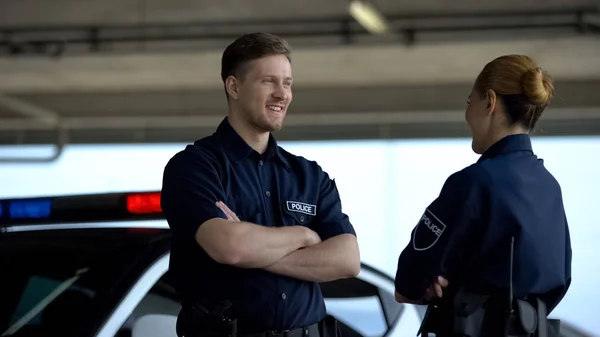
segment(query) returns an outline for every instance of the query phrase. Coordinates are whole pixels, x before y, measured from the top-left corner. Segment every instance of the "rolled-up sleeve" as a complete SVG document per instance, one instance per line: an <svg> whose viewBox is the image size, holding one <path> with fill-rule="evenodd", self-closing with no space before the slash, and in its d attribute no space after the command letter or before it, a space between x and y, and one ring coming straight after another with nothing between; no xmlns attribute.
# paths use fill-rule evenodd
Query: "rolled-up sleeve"
<svg viewBox="0 0 600 337"><path fill-rule="evenodd" d="M201 225L208 220L215 218L226 218L225 214L214 204L220 200L224 200L224 192L216 160L210 156L197 151L184 150L176 155L169 161L164 170L161 197L161 206L167 221L175 236L183 239L194 238L196 232Z"/></svg>
<svg viewBox="0 0 600 337"><path fill-rule="evenodd" d="M426 290L435 280L438 275L446 276L460 268L462 263L468 259L468 255L481 232L479 209L485 198L483 186L477 178L476 174L470 171L461 171L449 177L444 185L440 194L425 210L418 223L412 231L410 241L399 256L395 282L396 291L401 295L413 301L422 299Z"/></svg>
<svg viewBox="0 0 600 337"><path fill-rule="evenodd" d="M320 194L317 209L316 220L311 227L319 235L323 241L341 234L351 234L356 236L356 232L351 223L348 216L342 211L342 205L339 193L335 181L329 177L330 176L319 168Z"/></svg>

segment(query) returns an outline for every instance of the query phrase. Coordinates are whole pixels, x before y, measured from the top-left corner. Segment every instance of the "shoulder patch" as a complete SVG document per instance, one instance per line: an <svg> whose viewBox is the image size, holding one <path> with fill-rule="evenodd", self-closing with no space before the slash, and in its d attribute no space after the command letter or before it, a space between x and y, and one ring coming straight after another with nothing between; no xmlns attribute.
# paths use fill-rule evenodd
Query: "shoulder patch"
<svg viewBox="0 0 600 337"><path fill-rule="evenodd" d="M446 225L441 221L428 209L426 209L415 229L412 238L413 248L417 251L424 251L433 247L442 235L446 228Z"/></svg>

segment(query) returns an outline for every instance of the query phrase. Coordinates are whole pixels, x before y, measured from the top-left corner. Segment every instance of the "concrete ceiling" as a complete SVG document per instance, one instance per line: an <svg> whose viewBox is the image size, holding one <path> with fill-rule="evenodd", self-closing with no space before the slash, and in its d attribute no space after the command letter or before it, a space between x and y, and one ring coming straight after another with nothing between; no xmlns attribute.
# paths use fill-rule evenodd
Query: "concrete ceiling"
<svg viewBox="0 0 600 337"><path fill-rule="evenodd" d="M41 0L0 0L0 21L3 26L48 25L133 24L141 24L161 22L210 21L255 20L266 26L271 20L311 18L309 19L348 15L348 0L277 0L221 0L217 1L197 0L93 0L80 1L70 0L55 0L51 1ZM448 12L514 11L531 10L567 9L594 6L599 4L594 0L509 0L501 1L457 0L453 1L437 0L404 1L390 0L372 0L373 4L386 15L418 14Z"/></svg>
<svg viewBox="0 0 600 337"><path fill-rule="evenodd" d="M362 32L352 37L352 44L340 36L338 20L347 20L347 0L320 1L310 0L251 1L221 0L217 2L174 0L122 0L84 1L0 0L0 33L0 49L6 48L0 64L0 144L65 142L78 143L192 141L211 132L225 114L226 107L219 71L222 48L235 36L247 31L284 29L295 50L293 56L295 91L287 126L278 136L283 139L334 139L468 136L463 120L464 102L474 78L485 63L502 54L521 53L534 56L557 80L557 99L540 124L540 134L600 134L600 40L597 34L581 35L583 27L593 34L599 17L588 8L599 5L596 1L574 0L509 0L503 3L497 2L424 0L416 2L373 1L394 24L394 33L384 36L371 36ZM92 26L121 25L111 36L117 36L152 24L174 24L185 31L218 32L222 38L176 41L108 43L93 53L85 43L67 39L66 52L59 57L36 54L6 54L13 42L52 40L67 34L85 34ZM237 23L196 27L192 24L233 20L253 20L253 25ZM406 27L417 29L417 44L406 47ZM329 34L301 35L314 29L321 24ZM291 25L287 19L319 20ZM579 21L585 11L586 26ZM74 31L66 34L65 26ZM463 18L452 17L460 12Z"/></svg>

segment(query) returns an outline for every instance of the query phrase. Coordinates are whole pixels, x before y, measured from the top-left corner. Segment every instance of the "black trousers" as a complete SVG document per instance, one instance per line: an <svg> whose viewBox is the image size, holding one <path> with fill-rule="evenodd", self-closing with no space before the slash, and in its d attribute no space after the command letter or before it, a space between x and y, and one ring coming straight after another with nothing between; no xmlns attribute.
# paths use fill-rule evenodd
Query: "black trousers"
<svg viewBox="0 0 600 337"><path fill-rule="evenodd" d="M287 331L268 331L261 333L248 335L240 334L236 337L341 337L340 327L338 322L332 315L326 315L321 321L310 326L294 329Z"/></svg>
<svg viewBox="0 0 600 337"><path fill-rule="evenodd" d="M319 322L309 326L285 331L267 331L259 333L248 334L238 333L234 335L230 333L221 333L212 329L208 329L204 324L194 324L199 322L185 313L187 310L183 309L179 316L177 323L177 335L180 337L342 337L339 323L333 316L327 315Z"/></svg>

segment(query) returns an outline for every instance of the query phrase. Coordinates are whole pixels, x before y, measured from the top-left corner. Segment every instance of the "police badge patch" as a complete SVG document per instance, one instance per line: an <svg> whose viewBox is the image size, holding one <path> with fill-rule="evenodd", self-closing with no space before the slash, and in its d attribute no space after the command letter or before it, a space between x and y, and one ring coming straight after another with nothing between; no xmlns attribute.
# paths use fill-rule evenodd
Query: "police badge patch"
<svg viewBox="0 0 600 337"><path fill-rule="evenodd" d="M430 211L427 208L413 232L413 236L412 240L413 244L413 248L417 251L424 251L429 249L435 245L443 233L447 226L441 221Z"/></svg>
<svg viewBox="0 0 600 337"><path fill-rule="evenodd" d="M293 201L287 201L287 207L288 211L297 212L306 214L314 216L316 215L316 205L314 205Z"/></svg>

